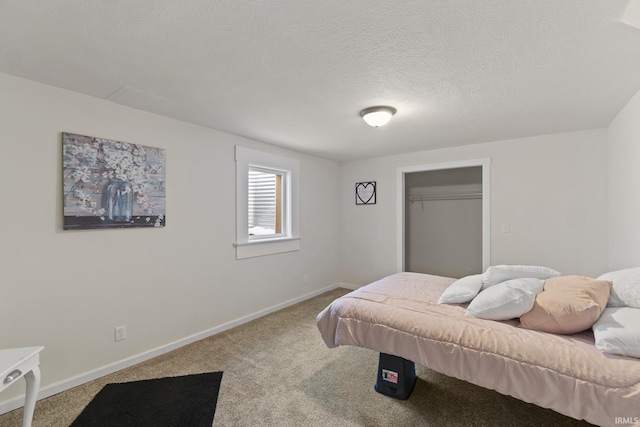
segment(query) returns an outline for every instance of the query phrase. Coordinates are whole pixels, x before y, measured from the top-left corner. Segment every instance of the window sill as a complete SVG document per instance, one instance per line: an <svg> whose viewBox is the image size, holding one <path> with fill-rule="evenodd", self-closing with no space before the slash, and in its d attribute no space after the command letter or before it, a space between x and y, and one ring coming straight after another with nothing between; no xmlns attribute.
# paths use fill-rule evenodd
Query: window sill
<svg viewBox="0 0 640 427"><path fill-rule="evenodd" d="M300 237L283 237L285 238L262 239L246 242L234 243L236 250L236 259L243 259L268 255L272 254L296 251L300 249Z"/></svg>

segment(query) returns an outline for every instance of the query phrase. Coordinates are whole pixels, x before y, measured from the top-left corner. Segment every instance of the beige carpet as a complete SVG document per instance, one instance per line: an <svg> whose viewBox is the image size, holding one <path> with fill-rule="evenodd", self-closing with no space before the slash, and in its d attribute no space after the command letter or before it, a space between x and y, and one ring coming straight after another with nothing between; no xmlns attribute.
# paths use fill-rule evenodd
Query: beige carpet
<svg viewBox="0 0 640 427"><path fill-rule="evenodd" d="M374 392L378 354L370 350L352 347L326 348L315 325L316 315L334 299L349 291L337 289L254 321L38 402L35 409L34 427L68 426L104 385L110 383L216 371L224 372L213 426L435 426L586 426L590 425L471 384L441 375L416 364L418 380L410 398L404 402ZM0 416L0 427L13 427L21 425L22 409Z"/></svg>

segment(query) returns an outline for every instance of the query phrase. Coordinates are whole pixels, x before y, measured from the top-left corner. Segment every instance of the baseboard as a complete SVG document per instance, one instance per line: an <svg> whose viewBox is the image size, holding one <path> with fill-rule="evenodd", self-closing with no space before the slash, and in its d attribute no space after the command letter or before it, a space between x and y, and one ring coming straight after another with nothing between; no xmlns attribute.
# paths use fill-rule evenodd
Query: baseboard
<svg viewBox="0 0 640 427"><path fill-rule="evenodd" d="M87 372L44 387L39 390L37 400L43 399L88 382L137 364L181 347L259 318L337 288L351 286L347 284L338 283L301 296L245 316L167 344ZM24 395L0 402L0 415L24 406Z"/></svg>

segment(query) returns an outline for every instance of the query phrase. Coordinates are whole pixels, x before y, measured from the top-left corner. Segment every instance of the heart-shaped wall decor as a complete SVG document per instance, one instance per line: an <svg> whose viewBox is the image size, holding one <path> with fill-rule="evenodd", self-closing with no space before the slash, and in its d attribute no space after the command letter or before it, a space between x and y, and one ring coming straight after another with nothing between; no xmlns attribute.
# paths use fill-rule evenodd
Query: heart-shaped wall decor
<svg viewBox="0 0 640 427"><path fill-rule="evenodd" d="M376 204L376 182L362 182L360 183L356 183L356 204Z"/></svg>

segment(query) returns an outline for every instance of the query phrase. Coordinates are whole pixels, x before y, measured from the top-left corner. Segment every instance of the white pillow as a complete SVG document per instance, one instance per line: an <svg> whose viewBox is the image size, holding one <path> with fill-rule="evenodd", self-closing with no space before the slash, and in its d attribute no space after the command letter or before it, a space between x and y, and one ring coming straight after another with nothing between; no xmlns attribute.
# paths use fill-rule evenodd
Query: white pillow
<svg viewBox="0 0 640 427"><path fill-rule="evenodd" d="M600 317L593 326L596 348L606 353L616 354L638 358L640 358L640 308L622 307L617 308L606 308Z"/></svg>
<svg viewBox="0 0 640 427"><path fill-rule="evenodd" d="M482 290L508 280L519 278L528 278L545 279L560 276L559 272L550 268L541 266L515 265L499 265L495 266L490 266L484 274Z"/></svg>
<svg viewBox="0 0 640 427"><path fill-rule="evenodd" d="M640 267L609 272L604 274L597 278L600 280L606 280L612 282L612 287L610 297L607 305L611 307L629 307L640 308Z"/></svg>
<svg viewBox="0 0 640 427"><path fill-rule="evenodd" d="M464 277L455 281L443 292L438 301L439 304L453 304L466 303L472 300L478 293L483 283L483 274L477 274Z"/></svg>
<svg viewBox="0 0 640 427"><path fill-rule="evenodd" d="M544 280L533 278L519 278L506 281L486 289L482 291L472 300L467 309L466 314L479 318L491 320L506 320L520 317L521 316L532 309L537 295L543 290Z"/></svg>

